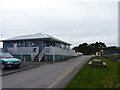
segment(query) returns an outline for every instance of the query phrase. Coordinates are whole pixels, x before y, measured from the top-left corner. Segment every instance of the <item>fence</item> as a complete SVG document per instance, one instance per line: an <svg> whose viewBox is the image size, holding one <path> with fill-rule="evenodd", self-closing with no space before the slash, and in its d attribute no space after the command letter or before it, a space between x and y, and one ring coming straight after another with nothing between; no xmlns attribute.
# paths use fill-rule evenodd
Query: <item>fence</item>
<svg viewBox="0 0 120 90"><path fill-rule="evenodd" d="M60 55L73 56L78 56L80 54L78 53L77 53L73 50L68 50L56 47L46 47L46 54L49 54Z"/></svg>
<svg viewBox="0 0 120 90"><path fill-rule="evenodd" d="M7 48L7 51L12 54L21 54L30 55L35 52L33 51L36 49L37 49L37 53L39 53L39 47L18 47L16 48Z"/></svg>

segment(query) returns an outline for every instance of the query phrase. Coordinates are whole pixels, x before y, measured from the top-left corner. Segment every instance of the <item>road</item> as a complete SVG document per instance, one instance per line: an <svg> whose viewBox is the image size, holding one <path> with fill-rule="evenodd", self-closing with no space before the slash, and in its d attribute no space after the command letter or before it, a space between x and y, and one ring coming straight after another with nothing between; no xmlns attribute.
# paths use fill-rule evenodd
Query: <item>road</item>
<svg viewBox="0 0 120 90"><path fill-rule="evenodd" d="M16 73L7 75L2 77L2 87L5 88L64 88L66 85L73 77L79 70L88 60L91 56L81 56L76 58L75 58L65 61L60 62L56 62L51 64L44 65L39 67L28 70L23 71Z"/></svg>

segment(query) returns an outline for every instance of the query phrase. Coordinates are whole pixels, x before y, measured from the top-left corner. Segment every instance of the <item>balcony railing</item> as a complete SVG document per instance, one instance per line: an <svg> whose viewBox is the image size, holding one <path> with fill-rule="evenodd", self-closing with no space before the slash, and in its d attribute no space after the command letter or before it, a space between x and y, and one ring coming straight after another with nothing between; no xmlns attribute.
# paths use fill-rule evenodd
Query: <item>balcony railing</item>
<svg viewBox="0 0 120 90"><path fill-rule="evenodd" d="M73 50L68 50L56 47L46 47L46 55L52 54L56 55L60 55L73 56L78 56L80 54L78 53L77 53Z"/></svg>
<svg viewBox="0 0 120 90"><path fill-rule="evenodd" d="M52 54L56 55L60 55L73 56L77 56L80 54L78 53L77 53L73 50L61 49L63 48L55 47L46 47L44 48L45 50L45 54L48 55L54 55ZM34 53L36 53L40 54L39 51L39 47L18 47L16 48L9 48L7 49L9 53L14 54L19 54L32 55L34 52L34 48L35 49L38 51Z"/></svg>
<svg viewBox="0 0 120 90"><path fill-rule="evenodd" d="M12 54L21 54L30 55L34 53L34 50L37 50L36 54L37 53L39 53L39 47L18 47L16 48L7 48L7 51Z"/></svg>

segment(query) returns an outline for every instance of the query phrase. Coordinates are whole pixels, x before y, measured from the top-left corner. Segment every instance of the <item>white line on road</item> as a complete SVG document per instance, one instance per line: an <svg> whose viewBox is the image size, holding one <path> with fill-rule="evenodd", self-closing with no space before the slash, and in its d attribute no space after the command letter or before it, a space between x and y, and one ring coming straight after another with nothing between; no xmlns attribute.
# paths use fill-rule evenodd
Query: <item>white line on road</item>
<svg viewBox="0 0 120 90"><path fill-rule="evenodd" d="M62 76L50 86L49 85L48 89L51 88L58 82L62 79L69 73L77 66L83 61L80 61L80 62L76 64L70 69Z"/></svg>

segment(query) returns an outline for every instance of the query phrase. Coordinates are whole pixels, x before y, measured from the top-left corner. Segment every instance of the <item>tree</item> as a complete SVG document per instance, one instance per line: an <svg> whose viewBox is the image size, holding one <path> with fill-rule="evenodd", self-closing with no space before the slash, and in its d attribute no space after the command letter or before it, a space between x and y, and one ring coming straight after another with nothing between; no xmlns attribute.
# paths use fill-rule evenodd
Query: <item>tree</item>
<svg viewBox="0 0 120 90"><path fill-rule="evenodd" d="M95 43L89 44L85 43L81 44L78 46L73 48L73 50L77 51L75 52L80 52L86 55L89 55L94 54L99 51L102 50L108 46L104 45L106 44L101 42L97 42Z"/></svg>

